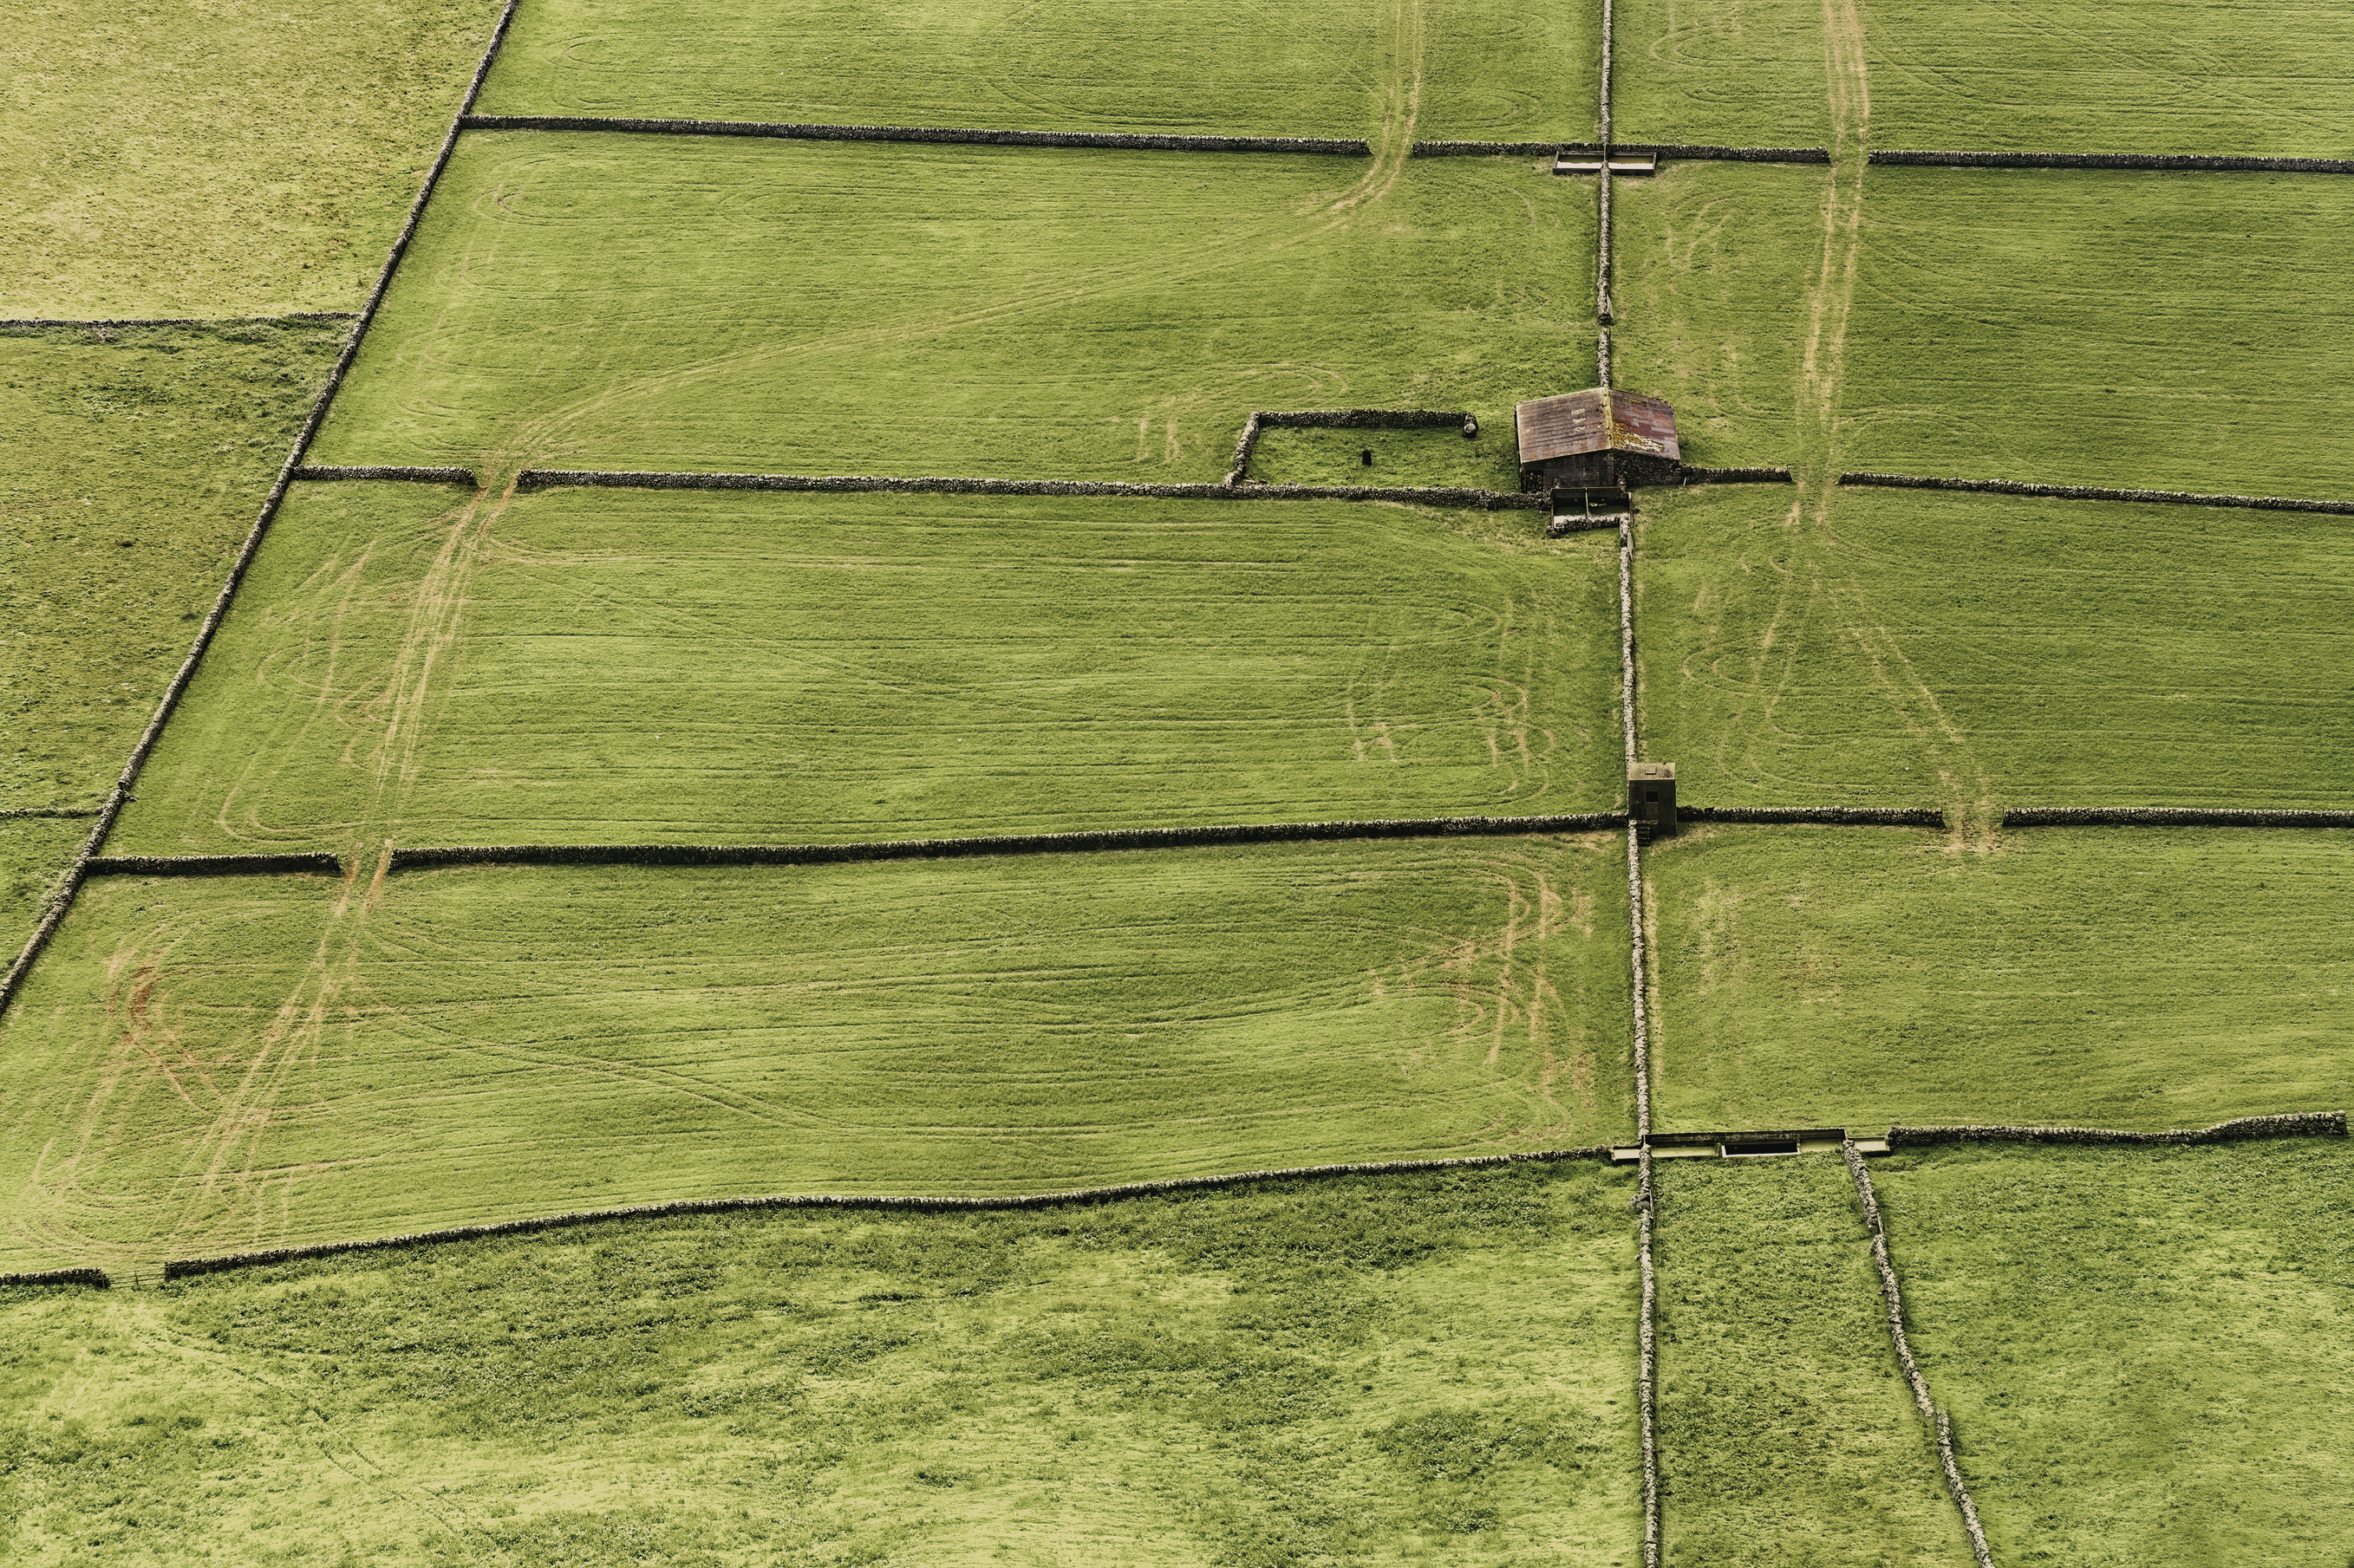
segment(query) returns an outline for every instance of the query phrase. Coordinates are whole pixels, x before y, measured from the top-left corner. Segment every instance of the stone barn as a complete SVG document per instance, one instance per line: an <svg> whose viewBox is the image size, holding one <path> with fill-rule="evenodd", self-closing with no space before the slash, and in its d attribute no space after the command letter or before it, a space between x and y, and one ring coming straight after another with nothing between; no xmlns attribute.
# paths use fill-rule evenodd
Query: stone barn
<svg viewBox="0 0 2354 1568"><path fill-rule="evenodd" d="M1671 406L1661 400L1611 388L1596 388L1520 403L1515 407L1522 492L1570 491L1621 493L1632 485L1674 482L1682 471Z"/></svg>

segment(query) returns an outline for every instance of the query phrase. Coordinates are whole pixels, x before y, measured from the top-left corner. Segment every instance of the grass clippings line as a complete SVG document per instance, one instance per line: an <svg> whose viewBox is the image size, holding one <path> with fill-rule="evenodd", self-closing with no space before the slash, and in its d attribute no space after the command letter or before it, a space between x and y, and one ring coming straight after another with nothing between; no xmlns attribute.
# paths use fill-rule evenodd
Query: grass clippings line
<svg viewBox="0 0 2354 1568"><path fill-rule="evenodd" d="M1384 487L1202 482L1159 484L1122 482L1017 480L976 477L819 476L684 471L528 470L517 476L519 486L740 490L834 493L938 493L1017 496L1130 497L1183 500L1327 500L1399 503L1498 510L1537 510L1549 503L1546 494L1458 487Z"/></svg>
<svg viewBox="0 0 2354 1568"><path fill-rule="evenodd" d="M1506 836L1612 831L1627 821L1623 811L1522 817L1455 817L1094 830L1034 834L956 837L796 845L561 844L395 847L387 863L392 871L478 864L812 865L1017 854L1163 849L1242 844L1462 836Z"/></svg>
<svg viewBox="0 0 2354 1568"><path fill-rule="evenodd" d="M274 481L210 610L199 627L186 657L160 697L156 708L58 888L0 985L0 1015L4 1015L39 955L72 907L90 866L129 797L134 781L219 627L353 362L455 146L461 120L476 100L513 19L519 0L507 0L457 111L361 311L356 313L342 349Z"/></svg>
<svg viewBox="0 0 2354 1568"><path fill-rule="evenodd" d="M864 125L568 116L466 115L461 117L461 128L472 131L576 132L850 142L938 143L1195 152L1298 154L1372 156L1370 143L1363 140L1314 138L1034 131L1005 129Z"/></svg>
<svg viewBox="0 0 2354 1568"><path fill-rule="evenodd" d="M219 328L298 323L325 323L358 320L359 312L315 312L230 318L120 318L89 319L20 318L0 319L0 331L69 329L105 330L172 327Z"/></svg>
<svg viewBox="0 0 2354 1568"><path fill-rule="evenodd" d="M2302 498L2078 486L1859 472L1840 473L1837 482L1842 486L1919 489L2073 500L2103 501L2354 515L2354 502Z"/></svg>
<svg viewBox="0 0 2354 1568"><path fill-rule="evenodd" d="M2345 1137L2348 1133L2348 1112L2338 1110L2286 1113L2234 1118L2202 1128L2150 1132L2058 1126L2037 1127L1994 1124L1967 1124L1928 1127L1891 1126L1886 1134L1890 1149L1952 1143L2011 1142L2059 1145L2101 1145L2184 1146L2280 1137Z"/></svg>
<svg viewBox="0 0 2354 1568"><path fill-rule="evenodd" d="M2006 808L2000 824L2003 828L2062 826L2331 828L2354 828L2354 810L2306 809L2126 807L2106 808L2073 807Z"/></svg>
<svg viewBox="0 0 2354 1568"><path fill-rule="evenodd" d="M1352 1162L1173 1178L1003 1197L938 1195L777 1194L738 1198L694 1199L585 1211L377 1237L166 1261L162 1273L166 1281L237 1268L417 1245L529 1234L603 1222L690 1214L788 1209L957 1213L1009 1211L1102 1202L1239 1186L1256 1182L1492 1168L1513 1164L1608 1158L1607 1144L1567 1149L1434 1159Z"/></svg>
<svg viewBox="0 0 2354 1568"><path fill-rule="evenodd" d="M472 488L480 488L474 471L454 467L427 467L391 465L306 465L297 468L292 476L297 482L313 482L378 481L452 484Z"/></svg>
<svg viewBox="0 0 2354 1568"><path fill-rule="evenodd" d="M38 1272L0 1274L0 1287L82 1285L100 1289L110 1289L113 1281L103 1269L92 1266L75 1266Z"/></svg>
<svg viewBox="0 0 2354 1568"><path fill-rule="evenodd" d="M85 874L219 875L281 874L315 874L341 877L345 867L336 855L323 852L293 852L173 856L138 855L91 855L85 862Z"/></svg>
<svg viewBox="0 0 2354 1568"><path fill-rule="evenodd" d="M1828 149L1818 147L1744 147L1698 144L1612 143L1606 149L1599 143L1553 142L1497 142L1436 140L1413 143L1410 157L1479 156L1590 156L1615 155L1649 156L1663 160L1720 161L1824 165L1831 162Z"/></svg>
<svg viewBox="0 0 2354 1568"><path fill-rule="evenodd" d="M1869 154L1868 162L1872 164L1986 168L2096 169L2179 171L2239 171L2354 174L2354 160L2224 154L2217 155L2095 153L1905 150L1875 150Z"/></svg>
<svg viewBox="0 0 2354 1568"><path fill-rule="evenodd" d="M1900 1288L1868 1171L1852 1139L1842 1140L1841 1155L1852 1176L1883 1295L1888 1324L1896 1356L1911 1387L1917 1407L1934 1436L1946 1484L1965 1523L1978 1568L1993 1568L1992 1560L1976 1507L1959 1468L1946 1414L1934 1404L1926 1383L1910 1350L1904 1325Z"/></svg>

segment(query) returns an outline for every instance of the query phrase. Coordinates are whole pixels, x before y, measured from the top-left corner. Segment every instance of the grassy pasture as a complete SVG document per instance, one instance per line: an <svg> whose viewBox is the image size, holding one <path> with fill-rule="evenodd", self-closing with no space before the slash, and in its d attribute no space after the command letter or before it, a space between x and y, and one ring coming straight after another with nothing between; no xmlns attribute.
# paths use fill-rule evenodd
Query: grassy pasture
<svg viewBox="0 0 2354 1568"><path fill-rule="evenodd" d="M1834 1155L1750 1161L1662 1160L1656 1163L1659 1348L1659 1436L1666 1562L1672 1568L1745 1568L1751 1564L1964 1565L1971 1559L1958 1513L1944 1490L1934 1447L1914 1408L1888 1338L1883 1309L1850 1178Z"/></svg>
<svg viewBox="0 0 2354 1568"><path fill-rule="evenodd" d="M356 308L367 292L440 143L500 10L496 0L349 0L295 7L256 0L159 0L131 8L93 7L70 0L21 0L0 46L0 317L221 317Z"/></svg>
<svg viewBox="0 0 2354 1568"><path fill-rule="evenodd" d="M331 877L95 878L1 1029L5 1257L132 1258L351 1236L683 1197L805 1191L1019 1192L1243 1169L1595 1144L1628 1131L1621 850L1609 834L1583 839L1292 846L771 870L496 867L413 873L340 887Z"/></svg>
<svg viewBox="0 0 2354 1568"><path fill-rule="evenodd" d="M2342 89L2354 69L2354 16L2339 5L2310 3L2255 7L2219 6L2194 0L2067 0L2028 5L1988 0L1925 4L1918 0L1864 0L1874 143L1888 147L2044 150L2346 157L2354 154L2354 106Z"/></svg>
<svg viewBox="0 0 2354 1568"><path fill-rule="evenodd" d="M0 333L0 426L12 435L10 460L0 471L0 807L95 804L106 794L188 648L340 345L343 327L334 324Z"/></svg>
<svg viewBox="0 0 2354 1568"><path fill-rule="evenodd" d="M1644 0L1615 5L1614 130L1621 141L1785 146L1828 145L1833 131L1827 90L1824 0Z"/></svg>
<svg viewBox="0 0 2354 1568"><path fill-rule="evenodd" d="M88 818L0 818L0 950L11 962L32 931L47 895L53 891L93 825Z"/></svg>
<svg viewBox="0 0 2354 1568"><path fill-rule="evenodd" d="M0 1541L20 1561L359 1561L732 1564L865 1562L1207 1563L1315 1562L1633 1564L1641 1533L1634 1388L1634 1260L1624 1172L1584 1163L1472 1174L1263 1185L1212 1194L1007 1214L895 1217L777 1213L644 1222L245 1272L138 1292L12 1294L0 1308L0 1438L11 1458Z"/></svg>
<svg viewBox="0 0 2354 1568"><path fill-rule="evenodd" d="M2343 1221L2354 1194L2354 1168L2341 1140L2301 1140L2186 1150L1943 1150L1875 1164L1876 1184L1903 1283L1915 1353L1955 1421L1964 1466L1998 1563L2044 1557L2093 1567L2263 1560L2292 1568L2341 1568L2354 1522L2354 1433L2342 1415L2354 1393L2354 1247Z"/></svg>
<svg viewBox="0 0 2354 1568"><path fill-rule="evenodd" d="M2354 1051L2346 998L2354 969L2354 833L2271 830L2024 830L1987 844L1904 831L1700 827L1662 843L1644 861L1655 913L1657 1115L1668 1128L1988 1122L2169 1128L2251 1114L2342 1107Z"/></svg>
<svg viewBox="0 0 2354 1568"><path fill-rule="evenodd" d="M1837 492L1826 514L1806 516L1787 491L1703 490L1646 497L1638 540L1639 692L1644 733L1655 754L1678 760L1685 798L1706 803L1941 803L1956 817L1991 821L2005 805L2354 806L2354 727L2342 674L2354 662L2354 531L2332 518L1872 490Z"/></svg>
<svg viewBox="0 0 2354 1568"><path fill-rule="evenodd" d="M1513 159L1390 164L1354 159L760 142L565 133L478 133L466 138L316 450L316 461L453 462L503 471L520 465L1200 481L1222 477L1247 412L1264 408L1458 407L1500 421L1515 399L1585 378L1591 364L1591 200Z"/></svg>
<svg viewBox="0 0 2354 1568"><path fill-rule="evenodd" d="M1314 485L1359 484L1443 485L1515 491L1520 486L1516 429L1509 409L1480 426L1479 434L1469 441L1455 429L1400 429L1289 428L1263 429L1253 448L1247 476L1257 482ZM1362 453L1372 451L1373 463L1364 464Z"/></svg>
<svg viewBox="0 0 2354 1568"><path fill-rule="evenodd" d="M797 842L1225 822L1604 810L1617 800L1615 566L1608 540L1543 541L1532 513L1435 514L1373 505L550 491L485 502L442 487L346 483L298 486L110 846L120 853L319 847L372 861L381 842Z"/></svg>
<svg viewBox="0 0 2354 1568"><path fill-rule="evenodd" d="M1331 0L1275 9L1228 0L1086 0L1046 5L1025 0L947 5L936 0L802 0L785 7L743 0L711 0L652 12L625 0L535 0L521 9L480 105L484 112L1257 135L1528 137L1592 135L1599 13L1540 16L1500 0L1439 0L1375 7Z"/></svg>

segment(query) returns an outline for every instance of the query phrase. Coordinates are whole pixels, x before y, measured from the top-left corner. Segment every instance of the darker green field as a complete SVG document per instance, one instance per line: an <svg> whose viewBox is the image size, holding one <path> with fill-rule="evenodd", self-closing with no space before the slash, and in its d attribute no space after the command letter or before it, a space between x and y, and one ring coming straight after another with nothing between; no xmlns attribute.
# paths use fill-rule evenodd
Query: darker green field
<svg viewBox="0 0 2354 1568"><path fill-rule="evenodd" d="M2234 1116L2343 1107L2353 1054L2343 998L2354 967L2354 834L2330 831L2052 829L2019 831L1987 842L1921 832L1728 826L1689 829L1645 856L1656 938L1655 1106L1664 1128L1974 1123L2064 1124L2150 1129L2202 1125Z"/></svg>
<svg viewBox="0 0 2354 1568"><path fill-rule="evenodd" d="M1592 203L1520 161L1472 159L1394 164L1338 158L940 147L491 132L467 138L313 453L319 462L458 463L497 474L529 466L1208 482L1225 475L1243 421L1253 409L1380 406L1466 408L1502 423L1516 398L1559 388L1564 366L1591 366Z"/></svg>
<svg viewBox="0 0 2354 1568"><path fill-rule="evenodd" d="M633 1224L218 1276L154 1290L15 1295L0 1301L0 1441L8 1456L0 1544L16 1561L374 1560L480 1563L1556 1563L1617 1568L1638 1562L1641 1523L1633 1381L1634 1260L1624 1172L1586 1162L1472 1174L1266 1185L1179 1199L986 1215L755 1214Z"/></svg>
<svg viewBox="0 0 2354 1568"><path fill-rule="evenodd" d="M1369 505L561 490L482 499L437 487L351 483L299 486L110 847L117 853L320 848L372 861L382 843L805 842L1213 823L1605 810L1617 798L1615 572L1607 540L1543 540L1535 513L1438 514Z"/></svg>
<svg viewBox="0 0 2354 1568"><path fill-rule="evenodd" d="M2354 806L2354 726L2340 676L2354 660L2354 534L2329 517L1856 489L1832 493L1810 515L1789 490L1746 487L1645 495L1638 553L1642 730L1654 754L1677 760L1683 797L1705 804L1937 804L1957 821L1993 821L2006 806L2067 805Z"/></svg>
<svg viewBox="0 0 2354 1568"><path fill-rule="evenodd" d="M1997 1563L2050 1558L2085 1565L2198 1564L2260 1558L2292 1568L2340 1568L2354 1528L2354 1436L2342 1414L2354 1392L2354 1243L2343 1222L2354 1195L2354 1166L2341 1139L2157 1150L2025 1149L1941 1150L1875 1162L1876 1185L1903 1282L1914 1346L1941 1400L1951 1405L1967 1473Z"/></svg>
<svg viewBox="0 0 2354 1568"><path fill-rule="evenodd" d="M482 98L482 112L1246 135L1501 138L1591 135L1599 24L1590 10L1539 16L1499 0L1448 0L1376 7L1324 0L1278 9L1224 0L1076 0L1048 7L1020 0L949 5L934 0L798 0L782 6L743 0L701 0L652 13L621 0L537 0L521 9Z"/></svg>
<svg viewBox="0 0 2354 1568"><path fill-rule="evenodd" d="M1273 1167L1591 1146L1629 1132L1623 850L1607 833L1585 839L1299 845L800 868L479 868L370 877L94 878L0 1029L0 1210L8 1232L0 1257L143 1264L193 1251L315 1242L644 1202L795 1192L1014 1193Z"/></svg>
<svg viewBox="0 0 2354 1568"><path fill-rule="evenodd" d="M1891 1345L1866 1234L1846 1169L1834 1155L1810 1154L1783 1160L1662 1160L1656 1163L1659 1358L1659 1435L1666 1562L1672 1568L1792 1563L1963 1567L1972 1560L1958 1512L1944 1491L1933 1443L1915 1412Z"/></svg>
<svg viewBox="0 0 2354 1568"><path fill-rule="evenodd" d="M31 932L48 896L59 888L63 875L93 825L87 817L0 817L0 949L13 956Z"/></svg>

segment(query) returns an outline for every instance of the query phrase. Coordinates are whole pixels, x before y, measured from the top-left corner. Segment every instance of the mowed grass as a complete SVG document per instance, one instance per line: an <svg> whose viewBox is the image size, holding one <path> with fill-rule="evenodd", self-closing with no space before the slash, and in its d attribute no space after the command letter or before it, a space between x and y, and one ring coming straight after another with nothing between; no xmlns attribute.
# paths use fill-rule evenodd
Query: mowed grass
<svg viewBox="0 0 2354 1568"><path fill-rule="evenodd" d="M2312 1139L2178 1150L1945 1149L1875 1163L1876 1185L1903 1282L1914 1345L1940 1398L1951 1406L1964 1466L1997 1562L2036 1557L2094 1565L2203 1564L2260 1557L2288 1568L2340 1568L2354 1525L2354 1431L2342 1417L2354 1391L2354 1251L2342 1220L2354 1195L2354 1171L2344 1141Z"/></svg>
<svg viewBox="0 0 2354 1568"><path fill-rule="evenodd" d="M59 889L65 873L93 825L87 817L0 817L0 949L12 960L37 922L48 897Z"/></svg>
<svg viewBox="0 0 2354 1568"><path fill-rule="evenodd" d="M307 847L374 859L381 843L810 842L1089 829L1606 810L1617 800L1615 565L1607 540L1544 541L1534 513L1437 514L1373 505L557 490L493 501L439 487L354 483L298 486L110 846L121 853Z"/></svg>
<svg viewBox="0 0 2354 1568"><path fill-rule="evenodd" d="M2020 805L2354 806L2354 726L2342 673L2354 664L2354 534L2333 518L1862 489L1834 492L1825 513L1808 516L1787 492L1744 487L1645 496L1638 542L1640 717L1651 751L1678 761L1683 798L1707 804L1942 804L1955 819L1986 822Z"/></svg>
<svg viewBox="0 0 2354 1568"><path fill-rule="evenodd" d="M1885 1315L1850 1177L1836 1156L1815 1154L1775 1160L1658 1160L1655 1254L1659 1282L1659 1446L1666 1563L1672 1568L1737 1568L1749 1564L1966 1565L1971 1555L1957 1511L1944 1490L1933 1444L1914 1406L1889 1340Z"/></svg>
<svg viewBox="0 0 2354 1568"><path fill-rule="evenodd" d="M2029 6L1982 0L1962 4L1872 0L1864 5L1874 142L1886 147L2043 150L2345 157L2354 154L2354 106L2341 89L2354 70L2354 16L2342 6L2310 3L2251 8L2210 5L2195 0L2068 0Z"/></svg>
<svg viewBox="0 0 2354 1568"><path fill-rule="evenodd" d="M1825 5L1819 0L1644 0L1615 6L1614 130L1617 141L1781 146L1827 146L1832 132L1826 77Z"/></svg>
<svg viewBox="0 0 2354 1568"><path fill-rule="evenodd" d="M13 6L0 49L0 318L221 317L356 308L366 296L446 130L500 9L495 0L345 0L334 5L286 6L252 0L162 0L133 9L96 9L67 0L27 0Z"/></svg>
<svg viewBox="0 0 2354 1568"><path fill-rule="evenodd" d="M520 10L480 105L483 113L600 115L802 122L1341 137L1592 135L1599 14L1541 16L1498 0L1445 0L1403 6L1368 6L1329 0L1276 9L1227 0L1083 0L1047 6L1020 0L949 5L935 0L801 0L785 6L714 0L653 11L620 0L541 0Z"/></svg>
<svg viewBox="0 0 2354 1568"><path fill-rule="evenodd" d="M740 1563L1060 1562L1193 1564L1329 1561L1631 1565L1642 1535L1634 1390L1634 1262L1626 1173L1584 1162L1469 1173L1261 1184L1213 1193L1023 1213L891 1216L779 1213L625 1224L243 1272L133 1293L19 1292L0 1299L0 1428L8 1442L12 1555L107 1563L197 1560Z"/></svg>
<svg viewBox="0 0 2354 1568"><path fill-rule="evenodd" d="M1460 408L1502 420L1516 399L1582 382L1591 365L1592 202L1511 159L1385 163L1328 157L904 146L560 133L482 133L466 137L317 447L314 461L525 466L1200 481L1221 478L1250 410L1371 406Z"/></svg>
<svg viewBox="0 0 2354 1568"><path fill-rule="evenodd" d="M369 878L94 879L5 1020L5 1258L139 1260L672 1199L798 1192L1009 1193L1273 1167L1595 1145L1629 1130L1622 852L1611 835L1458 843L1352 843L790 869L470 868Z"/></svg>
<svg viewBox="0 0 2354 1568"><path fill-rule="evenodd" d="M2334 831L2097 829L2020 830L1990 843L1911 831L1699 826L1660 842L1645 859L1656 945L1655 1104L1663 1128L1692 1128L1998 1122L2152 1129L2202 1125L2235 1116L2345 1107L2354 1044L2346 995L2354 980L2354 835Z"/></svg>
<svg viewBox="0 0 2354 1568"><path fill-rule="evenodd" d="M0 333L0 423L12 436L10 459L0 473L0 807L94 805L105 797L188 649L339 349L342 323Z"/></svg>

